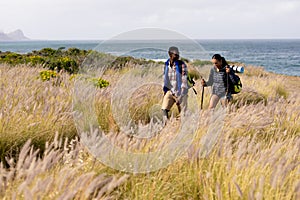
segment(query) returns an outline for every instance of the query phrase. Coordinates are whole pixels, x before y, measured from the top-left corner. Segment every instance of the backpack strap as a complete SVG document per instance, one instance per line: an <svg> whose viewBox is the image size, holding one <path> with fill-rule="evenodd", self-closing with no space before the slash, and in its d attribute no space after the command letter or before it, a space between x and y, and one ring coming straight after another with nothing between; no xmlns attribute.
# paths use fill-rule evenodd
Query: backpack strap
<svg viewBox="0 0 300 200"><path fill-rule="evenodd" d="M236 75L234 70L231 68L230 67L230 72L228 73L225 72L224 76L224 80L226 83L226 96L228 93L235 94L234 90L235 85L240 84L238 83L240 79L237 75Z"/></svg>
<svg viewBox="0 0 300 200"><path fill-rule="evenodd" d="M180 74L182 74L182 65L184 64L183 61L179 60L175 61L178 62L176 64L178 65L178 69Z"/></svg>
<svg viewBox="0 0 300 200"><path fill-rule="evenodd" d="M177 87L180 88L181 88L182 81L181 79L183 72L182 66L184 63L184 62L180 60L176 60L178 61L175 61L176 70L177 74L176 72L177 85L178 83ZM168 88L169 82L168 74L169 68L168 68L169 66L169 59L165 62L164 75L164 85L163 89L165 93L169 90L171 90ZM179 92L180 95L181 91L181 89Z"/></svg>

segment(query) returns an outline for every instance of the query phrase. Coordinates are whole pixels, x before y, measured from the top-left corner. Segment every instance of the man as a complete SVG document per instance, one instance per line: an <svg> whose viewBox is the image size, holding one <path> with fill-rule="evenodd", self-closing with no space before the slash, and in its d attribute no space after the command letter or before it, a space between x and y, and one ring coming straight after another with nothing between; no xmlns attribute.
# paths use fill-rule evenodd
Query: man
<svg viewBox="0 0 300 200"><path fill-rule="evenodd" d="M183 61L179 60L179 51L177 47L171 46L173 47L170 47L168 52L169 56L169 59L165 62L164 73L164 87L163 85L164 96L162 105L162 109L164 120L168 119L169 118L168 113L171 109L175 102L177 106L180 113L182 109L184 111L185 111L187 107L187 92L188 94L187 76L188 72L186 64Z"/></svg>

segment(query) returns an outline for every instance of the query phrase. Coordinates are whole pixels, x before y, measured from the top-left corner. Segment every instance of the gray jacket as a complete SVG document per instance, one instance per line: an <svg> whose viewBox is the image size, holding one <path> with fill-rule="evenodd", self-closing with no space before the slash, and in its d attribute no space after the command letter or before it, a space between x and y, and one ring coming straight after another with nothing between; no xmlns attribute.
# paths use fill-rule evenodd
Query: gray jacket
<svg viewBox="0 0 300 200"><path fill-rule="evenodd" d="M212 94L214 94L218 96L220 98L224 97L226 94L227 88L227 77L225 69L225 66L223 69L219 70L218 71L216 67L212 67L210 71L209 78L207 82L206 83L207 86L212 86ZM234 73L231 68L229 75L228 74L228 78L233 82L234 82L233 73ZM230 93L229 93L226 95L230 95Z"/></svg>

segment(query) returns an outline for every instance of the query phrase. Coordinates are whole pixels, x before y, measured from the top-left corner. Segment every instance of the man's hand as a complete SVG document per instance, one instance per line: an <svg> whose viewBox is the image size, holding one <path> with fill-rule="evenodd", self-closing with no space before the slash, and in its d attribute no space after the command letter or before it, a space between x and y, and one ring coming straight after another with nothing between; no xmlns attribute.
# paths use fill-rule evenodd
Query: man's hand
<svg viewBox="0 0 300 200"><path fill-rule="evenodd" d="M177 97L176 100L176 104L179 105L181 104L182 100L182 95L181 95Z"/></svg>

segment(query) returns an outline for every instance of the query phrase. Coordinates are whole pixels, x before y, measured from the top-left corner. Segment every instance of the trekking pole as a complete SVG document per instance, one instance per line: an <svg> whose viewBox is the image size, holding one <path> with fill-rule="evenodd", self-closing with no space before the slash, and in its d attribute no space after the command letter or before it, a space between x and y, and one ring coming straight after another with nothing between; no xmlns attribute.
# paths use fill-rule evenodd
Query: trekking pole
<svg viewBox="0 0 300 200"><path fill-rule="evenodd" d="M197 92L194 87L192 87L192 88L194 92L196 96L197 94Z"/></svg>
<svg viewBox="0 0 300 200"><path fill-rule="evenodd" d="M197 92L195 88L194 89L195 83L196 82L192 79L194 78L191 78L189 75L187 78L188 84L189 82L192 86L191 87L193 90L195 94L196 96L197 94Z"/></svg>
<svg viewBox="0 0 300 200"><path fill-rule="evenodd" d="M203 109L203 105L204 93L204 86L202 86L202 90L201 103L201 111Z"/></svg>
<svg viewBox="0 0 300 200"><path fill-rule="evenodd" d="M201 101L201 108L200 106L201 110L203 109L203 105L204 93L204 86L202 86L202 90ZM202 79L203 79L202 75L201 78Z"/></svg>
<svg viewBox="0 0 300 200"><path fill-rule="evenodd" d="M226 93L226 100L228 104L229 102L228 96L229 88L229 75L226 71L227 82Z"/></svg>
<svg viewBox="0 0 300 200"><path fill-rule="evenodd" d="M226 73L227 80L226 93L226 97L228 95L229 87L229 82L228 78L229 80L228 73Z"/></svg>

